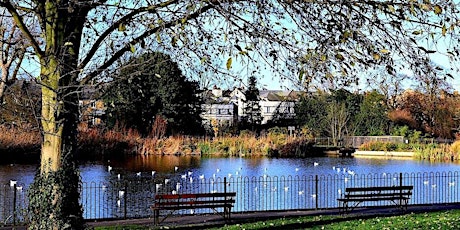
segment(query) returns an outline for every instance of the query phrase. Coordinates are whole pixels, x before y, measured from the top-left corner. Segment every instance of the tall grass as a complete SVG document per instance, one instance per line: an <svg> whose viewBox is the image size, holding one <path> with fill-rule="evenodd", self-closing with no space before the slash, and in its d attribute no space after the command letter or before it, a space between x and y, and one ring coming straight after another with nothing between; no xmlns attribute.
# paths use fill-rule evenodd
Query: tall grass
<svg viewBox="0 0 460 230"><path fill-rule="evenodd" d="M414 152L414 156L418 159L428 160L443 161L456 161L460 160L460 156L459 152L456 152L452 151L452 146L447 144L428 144L417 148Z"/></svg>
<svg viewBox="0 0 460 230"><path fill-rule="evenodd" d="M261 156L274 156L289 157L300 156L300 153L307 152L311 144L306 139L289 137L287 134L271 133L258 137L256 135L245 132L239 136L230 136L210 138L199 138L180 136L175 136L159 138L158 135L150 135L147 137L141 137L137 132L128 129L110 130L103 131L82 125L79 128L79 142L80 152L98 154L111 154L115 153L153 155L177 155L198 154L208 156L219 156L223 157L234 156L242 157Z"/></svg>
<svg viewBox="0 0 460 230"><path fill-rule="evenodd" d="M84 157L136 154L151 155L168 155L172 154L179 155L198 154L206 156L219 156L226 157L230 156L245 157L259 156L280 157L302 157L318 155L312 147L312 144L307 139L299 137L292 137L282 132L276 131L257 136L249 132L243 132L238 136L205 137L201 138L178 136L165 137L160 122L153 128L151 136L143 137L136 131L132 129L120 128L108 130L88 127L84 124L79 124L78 147L80 155ZM411 150L415 152L415 157L419 159L438 160L460 160L460 141L456 141L451 145L438 145L434 144L422 145L413 145L382 143L367 143L360 147L365 150L396 151L404 151ZM34 153L39 154L41 137L39 130L28 127L10 127L0 126L0 151L6 155L17 155L9 153Z"/></svg>
<svg viewBox="0 0 460 230"><path fill-rule="evenodd" d="M368 141L370 142L366 142L359 146L359 150L366 151L397 151L401 152L406 151L415 151L415 150L425 146L426 144L411 143L405 144L407 143L394 143L390 142L372 141Z"/></svg>
<svg viewBox="0 0 460 230"><path fill-rule="evenodd" d="M34 153L39 151L41 142L41 136L39 131L29 126L19 127L12 127L0 126L0 149L3 152L18 152L18 151Z"/></svg>
<svg viewBox="0 0 460 230"><path fill-rule="evenodd" d="M28 126L22 127L12 127L0 126L0 163L14 163L19 161L24 162L37 162L39 159L39 155L41 143L41 136L38 130Z"/></svg>

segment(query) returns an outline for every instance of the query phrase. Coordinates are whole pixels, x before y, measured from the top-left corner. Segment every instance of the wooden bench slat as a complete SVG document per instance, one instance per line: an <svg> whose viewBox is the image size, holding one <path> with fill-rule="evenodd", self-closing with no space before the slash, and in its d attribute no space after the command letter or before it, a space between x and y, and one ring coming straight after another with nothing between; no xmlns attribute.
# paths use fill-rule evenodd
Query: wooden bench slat
<svg viewBox="0 0 460 230"><path fill-rule="evenodd" d="M408 190L412 190L413 188L413 186L384 186L382 187L354 187L346 188L346 192L350 192L365 191L391 191Z"/></svg>
<svg viewBox="0 0 460 230"><path fill-rule="evenodd" d="M231 209L234 205L235 202L236 192L227 192L223 193L222 192L218 193L206 193L184 194L156 194L154 203L151 207L154 211L154 216L155 224L160 224L159 218L160 210L167 210L171 211L163 220L167 218L170 215L176 210L193 209L203 209L208 208L212 209L217 213L217 208L223 208L222 216L226 219L230 218Z"/></svg>
<svg viewBox="0 0 460 230"><path fill-rule="evenodd" d="M360 204L360 203L365 202L388 201L392 201L395 205L402 209L407 207L408 202L412 194L413 186L384 186L378 187L372 186L374 187L354 187L346 188L344 193L342 197L337 199L340 203L341 201L343 205L342 207L346 213L350 209L352 210ZM352 203L351 207L348 203Z"/></svg>
<svg viewBox="0 0 460 230"><path fill-rule="evenodd" d="M356 197L386 197L391 196L393 197L408 196L412 195L412 192L404 192L402 193L376 193L358 194L344 194L345 199L346 198L351 197L349 198Z"/></svg>
<svg viewBox="0 0 460 230"><path fill-rule="evenodd" d="M353 201L351 202L360 201L380 201L397 200L407 200L411 198L407 197L397 197L399 198L391 197L384 197L374 198L370 197L372 198L347 198L349 199L344 198L340 198L337 200L342 201Z"/></svg>
<svg viewBox="0 0 460 230"><path fill-rule="evenodd" d="M232 205L222 205L204 204L199 204L195 205L185 205L169 206L165 206L161 207L161 210L179 210L194 209L215 208L230 208L234 206Z"/></svg>
<svg viewBox="0 0 460 230"><path fill-rule="evenodd" d="M204 204L231 204L235 203L235 200L231 199L233 200L197 200L179 201L171 201L154 203L154 206L159 207L167 206L182 205Z"/></svg>
<svg viewBox="0 0 460 230"><path fill-rule="evenodd" d="M195 198L214 197L229 197L236 196L236 192L231 192L227 193L207 193L187 194L159 194L155 195L155 199L180 199Z"/></svg>

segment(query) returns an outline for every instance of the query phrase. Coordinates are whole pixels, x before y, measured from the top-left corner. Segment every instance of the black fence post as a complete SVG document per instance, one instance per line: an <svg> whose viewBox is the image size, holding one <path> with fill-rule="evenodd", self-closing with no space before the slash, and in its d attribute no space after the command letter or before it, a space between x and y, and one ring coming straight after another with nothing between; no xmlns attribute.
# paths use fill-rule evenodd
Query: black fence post
<svg viewBox="0 0 460 230"><path fill-rule="evenodd" d="M14 189L13 194L14 195L13 200L13 226L17 225L16 224L16 211L17 195L17 186L18 185L14 184L13 189Z"/></svg>
<svg viewBox="0 0 460 230"><path fill-rule="evenodd" d="M318 209L318 201L319 193L318 195L319 191L318 187L319 182L318 175L315 175L315 195L316 193L315 200L315 208Z"/></svg>
<svg viewBox="0 0 460 230"><path fill-rule="evenodd" d="M228 178L224 177L224 193L226 193L227 179Z"/></svg>
<svg viewBox="0 0 460 230"><path fill-rule="evenodd" d="M400 188L401 186L400 194L402 195L400 195L402 198L403 189L402 191L403 182L402 178L403 180L403 174L401 171L400 175L400 179L399 177L400 181ZM399 205L401 206L403 201L402 200L401 198L399 201ZM407 209L407 206L406 207Z"/></svg>
<svg viewBox="0 0 460 230"><path fill-rule="evenodd" d="M127 219L127 197L128 189L127 191L128 185L127 187L127 182L125 182L124 191L125 191L123 195L124 203L124 219Z"/></svg>
<svg viewBox="0 0 460 230"><path fill-rule="evenodd" d="M400 181L400 186L403 186L403 173L400 173L400 179L399 177Z"/></svg>

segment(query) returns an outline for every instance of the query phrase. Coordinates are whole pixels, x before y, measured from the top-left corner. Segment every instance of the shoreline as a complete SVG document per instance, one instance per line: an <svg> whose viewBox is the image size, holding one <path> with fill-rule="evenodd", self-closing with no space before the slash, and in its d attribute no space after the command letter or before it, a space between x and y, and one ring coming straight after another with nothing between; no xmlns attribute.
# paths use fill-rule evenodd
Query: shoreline
<svg viewBox="0 0 460 230"><path fill-rule="evenodd" d="M351 157L366 158L380 158L384 157L389 158L395 157L393 158L408 158L416 160L415 159L415 152L410 152L390 151L367 151L357 150L351 154ZM329 157L333 157L335 156L340 157L341 155L338 150L336 151L327 151L326 150L325 155Z"/></svg>
<svg viewBox="0 0 460 230"><path fill-rule="evenodd" d="M353 154L356 158L356 156L361 157L371 157L375 156L380 157L393 157L410 158L414 158L415 154L414 152L408 152L388 151L362 151L358 150L353 153Z"/></svg>
<svg viewBox="0 0 460 230"><path fill-rule="evenodd" d="M357 150L350 156L345 157L368 158L394 158L412 160L417 160L415 157L415 152L405 152L377 151L363 151ZM29 153L17 154L8 154L0 160L0 164L21 163L39 163L40 153L33 152L35 153L27 152ZM116 154L106 155L104 154L91 156L89 155L83 154L77 157L77 161L88 161L101 160L113 157L117 158L124 157L129 157L138 155L136 154ZM223 154L219 152L211 154L203 154L194 152L187 154L148 154L151 155L162 156L169 155L167 156L174 155L178 157L187 156L215 157L223 158L234 157L255 157L257 156L234 156ZM323 154L314 154L303 156L302 154L296 157L291 156L284 157L286 158L295 158L302 159L312 157L342 157L338 150L336 151L324 151ZM278 158L285 158L281 156L270 156L258 155L257 157Z"/></svg>

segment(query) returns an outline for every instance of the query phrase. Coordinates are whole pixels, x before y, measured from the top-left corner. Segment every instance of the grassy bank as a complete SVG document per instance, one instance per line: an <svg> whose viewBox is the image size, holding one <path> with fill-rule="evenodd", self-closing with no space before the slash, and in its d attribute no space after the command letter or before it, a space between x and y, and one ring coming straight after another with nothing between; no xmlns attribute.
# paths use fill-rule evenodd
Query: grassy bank
<svg viewBox="0 0 460 230"><path fill-rule="evenodd" d="M216 228L208 228L213 229L238 230L245 229L247 230L254 229L333 229L341 230L343 229L358 230L379 229L444 229L448 230L452 229L460 229L460 210L452 210L448 211L441 211L425 213L414 213L397 216L383 217L370 217L362 216L354 217L332 216L310 216L290 218L284 218L262 221L258 221L236 224L223 226ZM122 226L114 226L96 227L95 230L133 229L155 229L149 226L133 225Z"/></svg>
<svg viewBox="0 0 460 230"><path fill-rule="evenodd" d="M264 134L257 137L249 132L243 132L238 136L232 136L200 138L179 136L157 138L153 136L143 137L137 132L131 129L107 130L92 128L81 124L79 128L78 147L80 158L89 159L100 157L109 157L115 155L141 154L146 155L164 155L169 154L179 155L198 154L208 156L215 156L226 157L230 156L245 157L261 156L276 157L299 157L322 156L322 152L314 149L313 144L306 139L297 137L290 137L281 129L273 129ZM1 160L8 161L23 158L37 160L39 155L41 137L38 130L27 127L20 128L14 127L0 127L0 152L4 153ZM399 144L379 142L371 142L363 144L359 149L366 151L414 151L416 159L437 160L460 160L460 140L450 145L424 144Z"/></svg>
<svg viewBox="0 0 460 230"><path fill-rule="evenodd" d="M108 130L93 128L84 125L80 125L78 139L78 151L81 158L87 159L103 156L138 154L147 155L170 155L168 154L180 155L197 154L209 156L217 156L226 157L230 156L247 157L259 156L282 157L300 157L317 156L323 154L312 149L312 143L303 138L295 138L279 131L279 129L267 133L258 137L248 132L243 132L238 136L233 136L200 138L179 136L165 137L161 138L151 137L142 137L137 131L130 129ZM41 137L39 132L24 129L0 127L0 150L6 155L17 156L11 153L29 154L38 159Z"/></svg>
<svg viewBox="0 0 460 230"><path fill-rule="evenodd" d="M296 218L285 218L274 220L262 221L251 223L239 224L215 229L237 230L244 229L248 230L251 229L323 229L340 230L347 229L354 230L385 229L460 229L460 210L455 210L453 211L446 211L429 213L411 214L388 217L379 217L367 218L363 217L351 218L336 216L312 216Z"/></svg>
<svg viewBox="0 0 460 230"><path fill-rule="evenodd" d="M38 130L28 126L22 127L10 127L0 126L0 154L0 158L2 162L14 162L18 159L29 161L37 161L39 158L38 154L40 150L40 144L41 138L40 134Z"/></svg>
<svg viewBox="0 0 460 230"><path fill-rule="evenodd" d="M460 141L457 141L450 145L448 144L425 144L411 143L407 144L401 143L377 142L369 142L362 144L359 148L359 150L366 151L375 151L398 152L414 152L414 156L416 159L438 161L460 161Z"/></svg>
<svg viewBox="0 0 460 230"><path fill-rule="evenodd" d="M418 159L437 161L459 161L460 159L460 141L455 141L452 145L444 144L430 144L417 148L414 152L414 156Z"/></svg>
<svg viewBox="0 0 460 230"><path fill-rule="evenodd" d="M265 135L258 137L252 134L245 132L239 136L211 137L199 138L193 137L175 136L164 138L146 137L142 137L136 132L131 130L113 131L114 130L104 131L81 127L79 140L80 146L80 152L90 154L90 153L109 154L114 152L128 154L157 155L179 155L198 154L208 156L214 156L227 157L232 156L245 157L260 156L283 157L294 157L305 156L304 154L316 155L321 154L312 150L312 143L303 138L297 138L289 137L287 134L275 132L269 132Z"/></svg>

